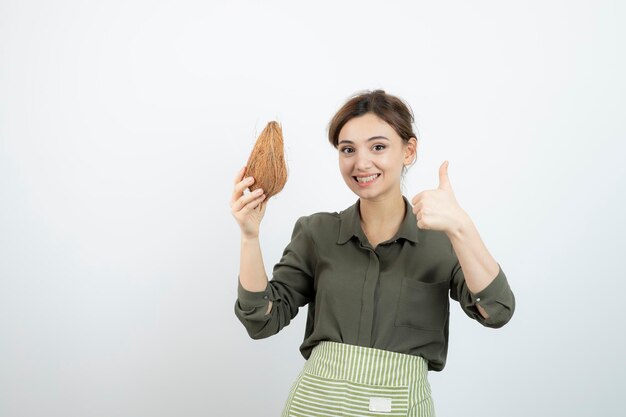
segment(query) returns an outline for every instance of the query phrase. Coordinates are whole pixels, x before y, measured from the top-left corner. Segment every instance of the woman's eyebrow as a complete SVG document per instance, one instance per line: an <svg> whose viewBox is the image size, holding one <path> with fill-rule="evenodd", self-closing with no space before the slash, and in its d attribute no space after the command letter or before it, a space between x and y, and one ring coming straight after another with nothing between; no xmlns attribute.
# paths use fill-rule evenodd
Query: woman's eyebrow
<svg viewBox="0 0 626 417"><path fill-rule="evenodd" d="M382 136L374 136L367 139L368 142L374 140L381 139L390 140L386 137ZM338 144L345 143L353 144L354 142L350 140L346 139L339 141Z"/></svg>

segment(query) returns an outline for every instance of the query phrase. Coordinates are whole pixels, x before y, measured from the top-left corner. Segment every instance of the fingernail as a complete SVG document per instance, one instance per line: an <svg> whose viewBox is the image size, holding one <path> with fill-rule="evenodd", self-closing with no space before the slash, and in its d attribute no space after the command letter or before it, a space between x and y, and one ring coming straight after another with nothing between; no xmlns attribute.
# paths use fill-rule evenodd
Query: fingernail
<svg viewBox="0 0 626 417"><path fill-rule="evenodd" d="M255 190L255 193L260 194L261 194L263 190L259 188L260 189Z"/></svg>
<svg viewBox="0 0 626 417"><path fill-rule="evenodd" d="M246 182L252 182L252 177L247 177L246 180Z"/></svg>

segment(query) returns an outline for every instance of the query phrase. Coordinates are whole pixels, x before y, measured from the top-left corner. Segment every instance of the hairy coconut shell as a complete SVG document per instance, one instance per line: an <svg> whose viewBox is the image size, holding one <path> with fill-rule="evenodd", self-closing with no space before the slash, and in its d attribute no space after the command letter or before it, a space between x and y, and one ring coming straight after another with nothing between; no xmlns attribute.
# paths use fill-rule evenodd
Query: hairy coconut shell
<svg viewBox="0 0 626 417"><path fill-rule="evenodd" d="M266 196L266 200L280 192L283 188L287 180L287 168L284 156L284 146L281 126L275 121L270 121L266 126L259 136L251 153L247 162L244 177L251 176L256 180L249 188L253 191L258 188L262 188Z"/></svg>

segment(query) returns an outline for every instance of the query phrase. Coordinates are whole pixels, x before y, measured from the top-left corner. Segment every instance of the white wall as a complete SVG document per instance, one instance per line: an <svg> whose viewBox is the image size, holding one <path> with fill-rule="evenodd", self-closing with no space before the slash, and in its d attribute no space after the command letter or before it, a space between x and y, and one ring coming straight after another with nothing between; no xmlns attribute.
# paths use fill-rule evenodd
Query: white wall
<svg viewBox="0 0 626 417"><path fill-rule="evenodd" d="M305 310L276 337L251 341L233 313L239 257L239 231L229 206L233 177L246 160L259 132L270 119L280 120L284 131L290 178L282 193L271 200L260 232L267 273L279 259L297 217L319 211L338 211L357 201L339 175L336 151L327 143L326 128L331 116L351 94L379 87L410 102L421 138L419 162L407 174L407 196L436 186L438 165L448 158L450 179L460 204L473 219L489 249L502 266L518 300L513 320L501 330L487 329L468 319L453 302L449 358L443 373L430 373L438 416L561 416L617 415L622 408L624 300L625 122L625 6L619 1L479 1L413 2L163 1L117 0L105 2L4 0L0 4L0 415L4 417L59 416L277 416L303 360L298 351L304 332Z"/></svg>

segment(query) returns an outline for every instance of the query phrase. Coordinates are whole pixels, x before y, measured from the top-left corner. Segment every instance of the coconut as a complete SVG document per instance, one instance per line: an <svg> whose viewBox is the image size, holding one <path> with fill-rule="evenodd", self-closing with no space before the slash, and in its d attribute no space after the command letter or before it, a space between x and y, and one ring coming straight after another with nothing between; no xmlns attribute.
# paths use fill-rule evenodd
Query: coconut
<svg viewBox="0 0 626 417"><path fill-rule="evenodd" d="M287 180L287 168L284 156L284 146L281 126L275 121L270 121L266 126L259 136L249 157L244 175L245 177L252 176L255 181L250 187L250 191L254 191L255 189L262 188L266 197L266 201L271 197L279 193L283 188Z"/></svg>

